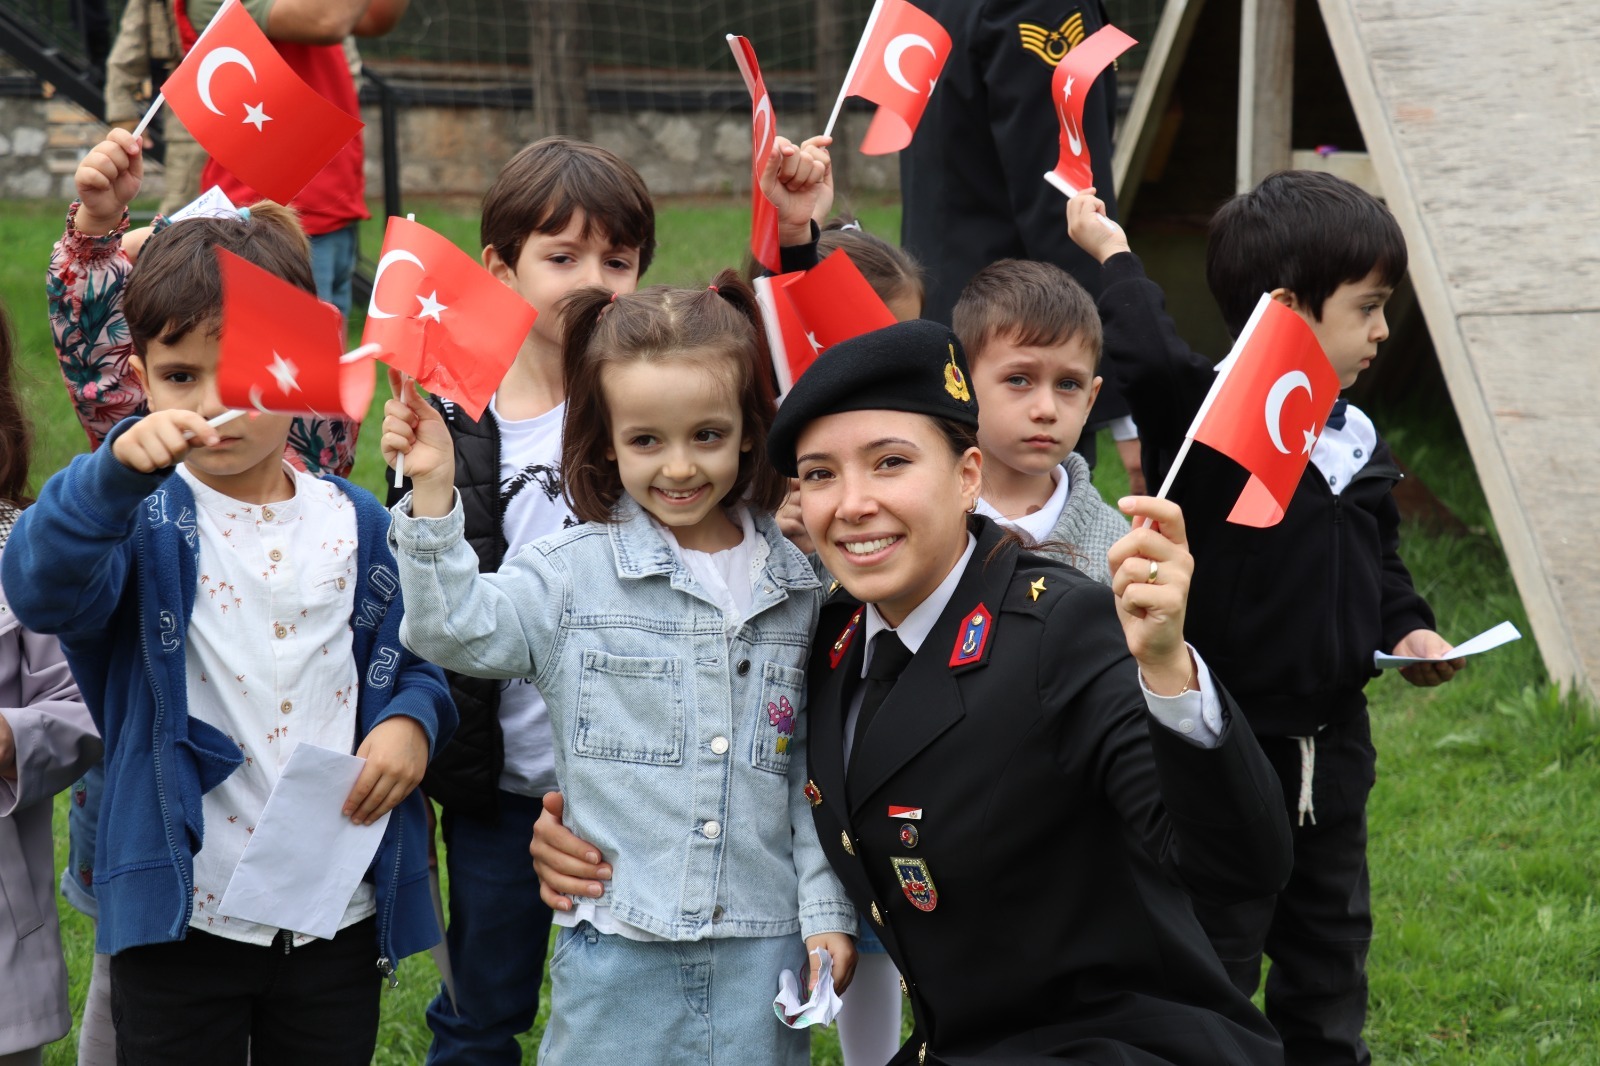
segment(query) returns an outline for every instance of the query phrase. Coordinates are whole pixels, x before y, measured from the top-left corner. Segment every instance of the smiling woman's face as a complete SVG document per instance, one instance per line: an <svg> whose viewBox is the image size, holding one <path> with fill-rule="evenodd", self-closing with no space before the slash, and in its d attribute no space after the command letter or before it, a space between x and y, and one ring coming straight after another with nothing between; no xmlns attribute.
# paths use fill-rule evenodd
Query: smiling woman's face
<svg viewBox="0 0 1600 1066"><path fill-rule="evenodd" d="M981 456L975 447L956 457L943 431L928 416L900 411L871 410L843 412L818 418L803 429L797 441L802 521L829 572L857 598L876 605L890 625L897 625L943 581L966 548L966 512L976 501L981 481Z"/></svg>

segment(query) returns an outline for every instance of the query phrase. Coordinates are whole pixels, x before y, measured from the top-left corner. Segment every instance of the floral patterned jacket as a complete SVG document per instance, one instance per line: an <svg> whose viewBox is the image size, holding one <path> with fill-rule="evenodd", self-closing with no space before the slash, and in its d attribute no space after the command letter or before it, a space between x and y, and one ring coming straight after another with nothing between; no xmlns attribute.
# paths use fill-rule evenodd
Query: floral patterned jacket
<svg viewBox="0 0 1600 1066"><path fill-rule="evenodd" d="M79 204L75 201L68 209L65 233L53 249L47 280L47 293L55 348L62 374L76 413L87 434L92 448L97 448L108 432L125 417L146 411L145 394L140 382L130 373L129 358L135 353L122 307L123 290L133 263L121 246L129 224L127 213L112 234L95 237L75 230L74 221ZM315 475L330 473L347 477L353 465L359 424L342 419L306 416L294 419L284 457L294 466ZM159 217L154 225L157 233L170 223Z"/></svg>

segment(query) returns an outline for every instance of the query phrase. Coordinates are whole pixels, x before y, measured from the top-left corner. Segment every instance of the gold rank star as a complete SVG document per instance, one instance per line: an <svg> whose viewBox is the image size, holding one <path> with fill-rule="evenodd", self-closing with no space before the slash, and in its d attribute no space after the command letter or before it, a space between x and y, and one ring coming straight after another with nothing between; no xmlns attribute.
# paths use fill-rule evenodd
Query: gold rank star
<svg viewBox="0 0 1600 1066"><path fill-rule="evenodd" d="M1046 589L1045 578L1041 576L1030 583L1029 588L1032 601L1036 602L1041 594Z"/></svg>

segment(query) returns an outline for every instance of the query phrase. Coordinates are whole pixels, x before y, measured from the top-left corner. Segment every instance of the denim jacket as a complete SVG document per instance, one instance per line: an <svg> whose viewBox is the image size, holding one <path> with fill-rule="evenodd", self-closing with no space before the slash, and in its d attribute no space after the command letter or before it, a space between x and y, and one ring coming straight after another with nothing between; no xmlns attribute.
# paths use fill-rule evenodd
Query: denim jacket
<svg viewBox="0 0 1600 1066"><path fill-rule="evenodd" d="M638 504L625 496L610 523L588 523L536 541L505 561L498 573L479 575L477 557L463 539L463 511L458 497L450 516L412 519L409 495L395 506L391 532L408 609L400 639L418 654L460 674L501 678L534 677L549 706L567 826L600 849L615 871L604 899L619 920L671 940L855 932L854 911L819 846L806 797L804 671L820 600L820 584L803 557L764 515L755 521L766 550L750 608L733 627Z"/></svg>

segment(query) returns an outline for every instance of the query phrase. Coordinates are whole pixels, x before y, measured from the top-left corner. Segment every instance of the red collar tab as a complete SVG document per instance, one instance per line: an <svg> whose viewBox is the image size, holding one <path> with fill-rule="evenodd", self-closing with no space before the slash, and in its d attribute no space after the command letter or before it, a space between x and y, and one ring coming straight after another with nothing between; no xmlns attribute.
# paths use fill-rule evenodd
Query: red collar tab
<svg viewBox="0 0 1600 1066"><path fill-rule="evenodd" d="M954 668L970 665L982 659L992 627L992 617L986 606L982 603L968 613L960 630L949 660L949 667Z"/></svg>
<svg viewBox="0 0 1600 1066"><path fill-rule="evenodd" d="M863 618L865 609L864 605L858 608L832 646L829 653L830 659L830 668L836 669L848 651Z"/></svg>

